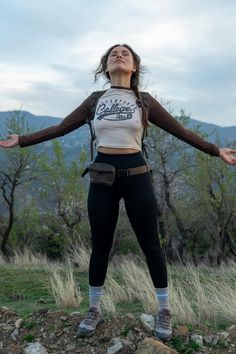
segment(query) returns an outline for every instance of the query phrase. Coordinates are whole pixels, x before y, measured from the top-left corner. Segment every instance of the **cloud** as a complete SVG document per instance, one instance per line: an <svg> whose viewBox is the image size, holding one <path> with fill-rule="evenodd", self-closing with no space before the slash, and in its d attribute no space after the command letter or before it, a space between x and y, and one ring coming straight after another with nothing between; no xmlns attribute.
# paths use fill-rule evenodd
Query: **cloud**
<svg viewBox="0 0 236 354"><path fill-rule="evenodd" d="M70 0L57 0L34 2L30 0L3 0L1 4L0 23L0 49L1 53L0 66L0 110L15 108L23 104L23 109L28 110L35 114L48 114L62 117L69 113L89 92L103 87L104 79L95 85L93 81L93 70L98 66L100 58L107 48L116 43L128 43L140 54L143 63L149 70L143 79L144 86L164 100L171 100L175 112L182 108L192 113L193 117L221 125L235 125L235 67L236 55L235 51L236 37L235 21L236 5L235 0L229 0L224 3L220 0L205 0L203 4L192 0L145 0L122 0L115 2L104 0L98 1Z"/></svg>

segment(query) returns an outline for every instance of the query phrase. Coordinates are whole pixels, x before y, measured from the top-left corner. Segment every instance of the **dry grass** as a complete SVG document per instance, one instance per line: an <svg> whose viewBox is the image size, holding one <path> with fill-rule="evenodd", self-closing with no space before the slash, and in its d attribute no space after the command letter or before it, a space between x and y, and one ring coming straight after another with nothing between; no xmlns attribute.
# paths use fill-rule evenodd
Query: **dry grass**
<svg viewBox="0 0 236 354"><path fill-rule="evenodd" d="M71 245L68 257L72 263L77 265L79 267L79 271L82 272L88 272L91 249L86 248L83 244L84 243L77 243L73 245Z"/></svg>
<svg viewBox="0 0 236 354"><path fill-rule="evenodd" d="M222 321L236 321L236 271L235 262L216 268L210 268L206 266L200 266L197 268L190 264L186 266L175 265L173 266L168 266L168 283L169 287L170 303L173 315L173 323L178 325L188 323L197 324L201 324L208 320L216 324ZM130 303L136 300L140 301L147 313L155 314L157 309L156 297L155 292L146 263L140 258L130 256L116 257L116 261L109 264L108 272L104 287L104 294L101 300L101 305L104 312L116 314L116 304L120 302L125 302ZM12 263L22 266L43 265L49 275L49 279L47 286L55 301L59 307L78 307L82 299L82 295L78 286L76 286L73 274L74 270L71 265L71 261L79 267L79 272L88 272L88 267L91 250L86 248L82 245L77 245L70 254L70 261L68 265L50 263L43 257L33 254L26 250L23 254L16 254ZM0 264L4 263L4 259L0 258Z"/></svg>
<svg viewBox="0 0 236 354"><path fill-rule="evenodd" d="M177 267L174 272L170 268L169 275L170 301L171 301L172 309L178 324L185 323L201 324L207 320L217 323L221 322L223 320L232 321L236 321L236 290L235 269L235 265L226 266L224 265L221 267L212 269L204 266L197 268L189 265L185 267L181 266ZM172 273L177 274L177 281Z"/></svg>
<svg viewBox="0 0 236 354"><path fill-rule="evenodd" d="M193 324L200 324L208 320L216 323L225 320L236 321L236 271L235 262L213 269L206 266L201 266L197 268L190 264L185 267L176 265L172 266L168 266L168 282L170 299L170 303L173 315L173 319L176 324L192 323ZM104 294L101 300L102 307L105 312L116 313L116 304L122 301L132 302L138 299L142 304L145 312L155 314L157 310L157 305L155 292L149 272L146 263L139 258L130 256L120 256L118 260L109 264L108 272L104 286ZM87 270L91 250L86 249L81 246L77 252L77 259L78 263L82 268ZM115 280L118 273L122 281Z"/></svg>
<svg viewBox="0 0 236 354"><path fill-rule="evenodd" d="M47 257L41 254L32 252L32 251L26 248L24 248L23 252L15 251L14 250L14 255L11 260L11 263L17 266L22 267L29 267L27 266L33 267L31 266L36 267L48 264L49 261L48 261Z"/></svg>
<svg viewBox="0 0 236 354"><path fill-rule="evenodd" d="M49 276L46 285L50 293L54 299L59 308L70 307L78 307L82 299L80 288L76 284L73 273L74 273L73 266L69 263L62 268L54 265L48 266L48 265L44 267Z"/></svg>
<svg viewBox="0 0 236 354"><path fill-rule="evenodd" d="M144 308L146 312L156 312L156 304L155 293L153 285L146 264L141 261L139 266L133 259L126 257L123 258L119 268L120 268L121 274L124 280L124 287L126 291L129 301L137 300L141 301Z"/></svg>
<svg viewBox="0 0 236 354"><path fill-rule="evenodd" d="M115 314L116 312L116 304L123 301L130 301L126 290L124 286L119 284L114 278L112 273L110 271L107 275L104 288L104 294L101 299L101 308L102 306L104 312L108 313L112 313Z"/></svg>

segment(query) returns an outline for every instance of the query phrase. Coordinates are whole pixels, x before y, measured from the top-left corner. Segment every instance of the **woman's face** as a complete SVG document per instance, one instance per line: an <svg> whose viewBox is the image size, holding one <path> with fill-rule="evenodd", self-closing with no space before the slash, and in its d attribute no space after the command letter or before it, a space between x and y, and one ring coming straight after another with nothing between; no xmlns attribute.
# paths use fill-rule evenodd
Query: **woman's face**
<svg viewBox="0 0 236 354"><path fill-rule="evenodd" d="M126 47L122 46L118 46L114 48L113 48L108 56L107 65L106 71L109 71L109 75L113 75L117 73L124 73L132 75L132 74L136 69L133 58L132 54Z"/></svg>

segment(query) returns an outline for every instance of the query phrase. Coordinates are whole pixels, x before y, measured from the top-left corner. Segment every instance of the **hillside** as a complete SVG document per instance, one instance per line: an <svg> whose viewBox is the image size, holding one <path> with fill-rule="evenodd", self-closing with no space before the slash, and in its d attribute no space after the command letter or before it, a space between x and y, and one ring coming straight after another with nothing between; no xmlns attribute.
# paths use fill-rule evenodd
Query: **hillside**
<svg viewBox="0 0 236 354"><path fill-rule="evenodd" d="M214 142L218 135L222 142L226 141L232 141L236 140L236 126L227 127L223 127L213 124L202 122L195 119L190 119L189 127L192 128L198 126L200 126L203 131L210 135L208 141ZM41 129L54 125L59 124L62 118L46 116L37 116L30 113L26 111L22 111L30 127L35 131ZM87 125L86 125L62 138L61 138L65 143L65 147L68 143L70 146L74 146L89 143L89 129ZM4 128L7 118L11 117L11 112L0 112L0 129Z"/></svg>

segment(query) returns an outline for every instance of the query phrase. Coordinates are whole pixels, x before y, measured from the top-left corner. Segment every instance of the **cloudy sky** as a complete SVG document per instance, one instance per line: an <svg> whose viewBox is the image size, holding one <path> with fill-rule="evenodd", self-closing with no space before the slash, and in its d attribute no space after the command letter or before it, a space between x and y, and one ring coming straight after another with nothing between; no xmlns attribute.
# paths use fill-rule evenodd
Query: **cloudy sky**
<svg viewBox="0 0 236 354"><path fill-rule="evenodd" d="M176 114L182 109L193 118L223 126L236 125L236 0L206 0L202 1L190 0L69 0L0 0L0 111L23 109L37 115L48 115L65 118L92 91L102 88L105 82L102 78L96 85L93 79L93 71L97 66L101 56L107 48L116 43L126 43L132 46L142 59L142 64L149 69L143 78L143 88L147 90Z"/></svg>

